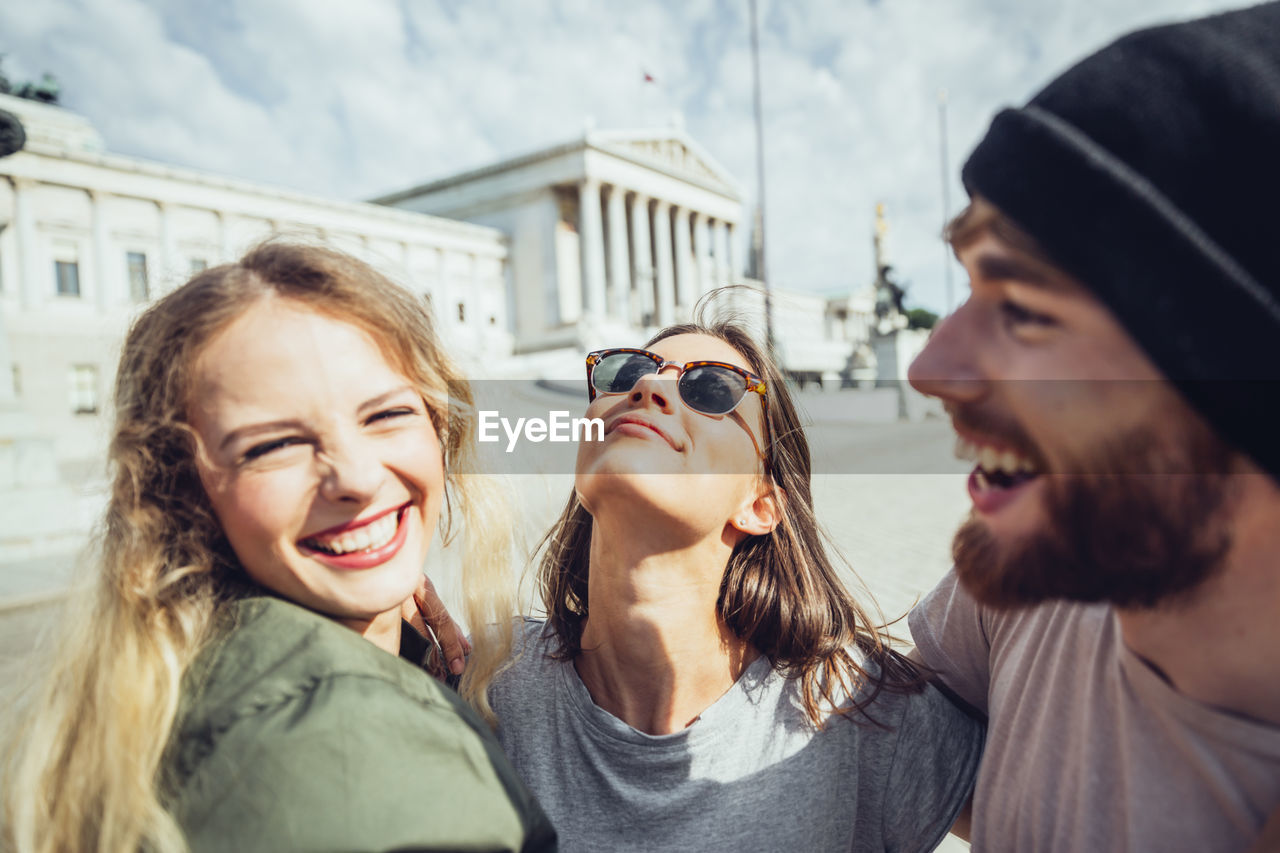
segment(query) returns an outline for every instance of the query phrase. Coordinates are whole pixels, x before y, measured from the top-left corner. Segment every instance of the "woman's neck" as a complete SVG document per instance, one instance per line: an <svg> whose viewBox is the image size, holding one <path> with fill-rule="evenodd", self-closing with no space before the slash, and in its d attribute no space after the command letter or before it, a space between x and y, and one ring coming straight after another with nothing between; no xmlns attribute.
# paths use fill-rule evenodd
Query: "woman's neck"
<svg viewBox="0 0 1280 853"><path fill-rule="evenodd" d="M394 655L399 655L400 647L402 619L400 607L367 619L336 619L335 621L355 631L378 647Z"/></svg>
<svg viewBox="0 0 1280 853"><path fill-rule="evenodd" d="M719 538L656 547L650 537L646 543L630 542L609 535L608 525L593 524L588 590L590 609L575 667L596 704L638 730L654 735L672 733L690 725L702 712L729 690L758 653L745 641L736 637L720 619L716 608L722 577L733 547Z"/></svg>

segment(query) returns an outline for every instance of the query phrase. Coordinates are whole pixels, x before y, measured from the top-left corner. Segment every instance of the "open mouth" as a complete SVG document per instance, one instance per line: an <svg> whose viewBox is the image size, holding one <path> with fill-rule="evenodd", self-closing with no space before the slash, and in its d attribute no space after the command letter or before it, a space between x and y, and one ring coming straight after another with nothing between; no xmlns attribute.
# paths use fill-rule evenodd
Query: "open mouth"
<svg viewBox="0 0 1280 853"><path fill-rule="evenodd" d="M959 459L976 463L969 480L969 490L976 506L981 511L992 511L1004 505L1026 486L1036 480L1042 473L1040 466L1031 458L1014 450L978 443L962 436L957 436L955 454Z"/></svg>
<svg viewBox="0 0 1280 853"><path fill-rule="evenodd" d="M394 544L399 537L410 502L355 527L345 525L328 532L322 532L300 540L299 545L308 550L333 557L374 555Z"/></svg>

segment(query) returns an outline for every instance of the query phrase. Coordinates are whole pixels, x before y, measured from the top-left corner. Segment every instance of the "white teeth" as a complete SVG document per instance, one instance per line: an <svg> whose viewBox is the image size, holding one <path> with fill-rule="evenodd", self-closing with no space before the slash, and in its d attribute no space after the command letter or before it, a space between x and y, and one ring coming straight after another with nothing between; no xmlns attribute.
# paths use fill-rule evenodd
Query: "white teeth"
<svg viewBox="0 0 1280 853"><path fill-rule="evenodd" d="M980 467L975 473L975 483L979 491L984 491L988 489L990 485L987 477L983 470Z"/></svg>
<svg viewBox="0 0 1280 853"><path fill-rule="evenodd" d="M386 515L374 522L358 529L330 537L311 537L304 541L307 546L318 550L337 555L379 548L387 544L394 536L398 527L399 513L395 512Z"/></svg>
<svg viewBox="0 0 1280 853"><path fill-rule="evenodd" d="M1002 471L1010 475L1022 473L1038 473L1038 468L1031 460L1011 450L979 445L957 435L955 446L955 456L960 460L976 463L979 468L989 474Z"/></svg>

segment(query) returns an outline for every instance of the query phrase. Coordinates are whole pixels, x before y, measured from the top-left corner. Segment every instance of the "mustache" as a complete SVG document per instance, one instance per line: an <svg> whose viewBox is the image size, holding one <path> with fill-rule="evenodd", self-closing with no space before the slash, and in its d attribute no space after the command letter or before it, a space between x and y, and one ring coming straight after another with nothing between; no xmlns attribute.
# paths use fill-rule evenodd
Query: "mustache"
<svg viewBox="0 0 1280 853"><path fill-rule="evenodd" d="M1013 419L969 404L946 402L944 407L957 433L970 439L1012 449L1041 466L1045 461L1038 445L1020 423Z"/></svg>

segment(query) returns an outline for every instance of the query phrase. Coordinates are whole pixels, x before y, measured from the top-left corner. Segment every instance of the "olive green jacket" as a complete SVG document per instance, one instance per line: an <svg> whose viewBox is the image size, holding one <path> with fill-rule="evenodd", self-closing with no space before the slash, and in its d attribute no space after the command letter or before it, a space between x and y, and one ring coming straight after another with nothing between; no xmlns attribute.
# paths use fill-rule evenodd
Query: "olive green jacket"
<svg viewBox="0 0 1280 853"><path fill-rule="evenodd" d="M229 625L187 671L183 699L161 779L168 806L184 830L193 851L310 851L417 850L534 851L555 850L555 835L540 808L517 777L489 729L454 694L420 669L422 647L414 648L415 662L391 656L349 629L290 602L256 594L229 605Z"/></svg>

